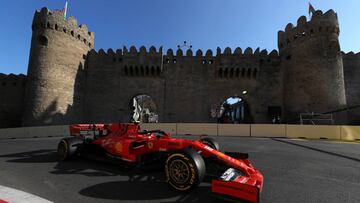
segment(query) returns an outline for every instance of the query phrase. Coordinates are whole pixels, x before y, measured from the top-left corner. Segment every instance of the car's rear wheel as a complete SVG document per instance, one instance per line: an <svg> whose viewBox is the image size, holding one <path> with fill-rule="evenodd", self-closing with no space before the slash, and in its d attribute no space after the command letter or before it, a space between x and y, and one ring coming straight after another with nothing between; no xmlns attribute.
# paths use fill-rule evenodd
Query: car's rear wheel
<svg viewBox="0 0 360 203"><path fill-rule="evenodd" d="M187 191L199 185L202 181L204 177L206 169L205 164L203 159L196 150L189 148L183 150L177 151L169 155L166 161L165 165L165 169L167 180L171 187L179 191Z"/></svg>
<svg viewBox="0 0 360 203"><path fill-rule="evenodd" d="M204 138L200 140L202 143L218 151L220 150L220 145L212 138Z"/></svg>
<svg viewBox="0 0 360 203"><path fill-rule="evenodd" d="M59 159L63 161L66 160L68 160L75 156L79 150L81 145L83 144L83 140L80 138L74 137L70 137L72 138L64 138L60 141L58 145L57 152Z"/></svg>

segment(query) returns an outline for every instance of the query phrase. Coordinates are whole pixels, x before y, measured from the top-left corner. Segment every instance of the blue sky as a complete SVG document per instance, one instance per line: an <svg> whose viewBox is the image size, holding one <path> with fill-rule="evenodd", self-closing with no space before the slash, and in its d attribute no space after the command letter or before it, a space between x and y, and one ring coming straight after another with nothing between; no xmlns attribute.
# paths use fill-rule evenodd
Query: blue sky
<svg viewBox="0 0 360 203"><path fill-rule="evenodd" d="M297 19L302 15L308 16L308 0L69 0L68 14L76 17L79 23L87 24L90 30L95 32L95 48L115 49L133 45L137 47L144 45L148 48L153 45L157 47L175 48L185 40L192 45L194 50L199 49L203 50L229 47L233 50L240 46L243 50L247 47L267 49L277 49L277 31L285 28L288 22L296 24ZM1 24L0 41L1 48L0 57L0 73L22 73L26 74L27 70L30 46L32 18L35 10L45 6L51 9L60 9L65 5L65 0L1 0L0 26ZM340 40L342 50L346 52L353 51L360 52L360 0L313 0L311 2L315 8L325 11L332 8L338 13L341 31Z"/></svg>

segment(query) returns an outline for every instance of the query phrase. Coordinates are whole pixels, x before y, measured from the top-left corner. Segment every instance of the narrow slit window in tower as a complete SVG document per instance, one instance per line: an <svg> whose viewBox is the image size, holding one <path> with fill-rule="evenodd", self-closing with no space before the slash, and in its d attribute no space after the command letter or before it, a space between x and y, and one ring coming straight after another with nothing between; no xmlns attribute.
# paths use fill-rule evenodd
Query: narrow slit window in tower
<svg viewBox="0 0 360 203"><path fill-rule="evenodd" d="M153 65L151 68L151 76L154 76L155 74L155 69Z"/></svg>
<svg viewBox="0 0 360 203"><path fill-rule="evenodd" d="M247 72L247 78L251 78L251 69L249 68Z"/></svg>
<svg viewBox="0 0 360 203"><path fill-rule="evenodd" d="M224 71L223 77L227 78L228 76L228 69L226 67Z"/></svg>
<svg viewBox="0 0 360 203"><path fill-rule="evenodd" d="M230 70L230 78L233 78L234 70L232 67Z"/></svg>
<svg viewBox="0 0 360 203"><path fill-rule="evenodd" d="M140 75L143 76L144 76L144 67L142 65L140 68Z"/></svg>
<svg viewBox="0 0 360 203"><path fill-rule="evenodd" d="M158 72L156 73L158 77L160 75L161 71L159 66L158 65L156 71Z"/></svg>
<svg viewBox="0 0 360 203"><path fill-rule="evenodd" d="M135 66L135 76L138 76L139 74L138 66Z"/></svg>
<svg viewBox="0 0 360 203"><path fill-rule="evenodd" d="M257 78L257 74L258 70L256 68L253 73L253 78L256 79Z"/></svg>
<svg viewBox="0 0 360 203"><path fill-rule="evenodd" d="M124 68L124 74L127 75L128 75L128 69L126 65Z"/></svg>
<svg viewBox="0 0 360 203"><path fill-rule="evenodd" d="M48 44L48 40L47 37L43 36L45 35L40 35L38 38L38 40L40 44L40 45L45 46L49 45Z"/></svg>
<svg viewBox="0 0 360 203"><path fill-rule="evenodd" d="M221 79L223 76L223 71L221 67L218 72L218 75Z"/></svg>
<svg viewBox="0 0 360 203"><path fill-rule="evenodd" d="M130 76L133 76L133 67L131 65L129 69Z"/></svg>
<svg viewBox="0 0 360 203"><path fill-rule="evenodd" d="M150 75L149 74L149 68L150 67L146 66L146 76Z"/></svg>
<svg viewBox="0 0 360 203"><path fill-rule="evenodd" d="M235 76L238 78L239 78L240 73L240 69L238 68L237 67Z"/></svg>

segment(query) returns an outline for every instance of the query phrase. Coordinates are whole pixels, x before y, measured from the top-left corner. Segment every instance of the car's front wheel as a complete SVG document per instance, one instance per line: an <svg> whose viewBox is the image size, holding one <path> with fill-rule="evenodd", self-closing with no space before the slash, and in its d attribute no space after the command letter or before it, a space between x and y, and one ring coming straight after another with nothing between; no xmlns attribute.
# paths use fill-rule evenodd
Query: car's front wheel
<svg viewBox="0 0 360 203"><path fill-rule="evenodd" d="M179 191L187 191L199 185L202 181L204 177L206 169L205 164L203 159L196 150L190 148L184 149L170 154L166 161L165 165L165 169L167 180L171 187Z"/></svg>

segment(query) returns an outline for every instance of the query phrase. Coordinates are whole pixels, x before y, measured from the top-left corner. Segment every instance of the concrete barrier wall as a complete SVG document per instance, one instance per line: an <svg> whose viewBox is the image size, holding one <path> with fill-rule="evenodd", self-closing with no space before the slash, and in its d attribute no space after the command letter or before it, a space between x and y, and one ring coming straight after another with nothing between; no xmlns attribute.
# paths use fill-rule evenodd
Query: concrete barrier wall
<svg viewBox="0 0 360 203"><path fill-rule="evenodd" d="M62 126L50 126L32 127L14 128L10 128L0 129L0 139L24 138L45 137L54 137L69 136L69 127L66 125Z"/></svg>
<svg viewBox="0 0 360 203"><path fill-rule="evenodd" d="M217 136L259 137L278 137L299 138L318 139L323 138L350 141L360 141L360 126L324 126L302 125L287 125L255 124L250 125L244 124L215 124L193 123L155 123L153 124L141 124L141 129L148 130L154 130L158 129L169 133L182 135L186 134L201 135L203 134ZM0 129L0 139L23 138L69 136L69 128L66 126L50 126L34 127L12 128Z"/></svg>
<svg viewBox="0 0 360 203"><path fill-rule="evenodd" d="M25 128L4 128L6 129L1 129L0 132L0 139L9 139L14 138L25 137Z"/></svg>
<svg viewBox="0 0 360 203"><path fill-rule="evenodd" d="M267 124L254 124L256 125L251 125L251 137L286 137L286 125L280 124L275 125Z"/></svg>
<svg viewBox="0 0 360 203"><path fill-rule="evenodd" d="M250 135L250 125L242 124L218 124L218 135L221 136L232 136L249 137Z"/></svg>
<svg viewBox="0 0 360 203"><path fill-rule="evenodd" d="M199 135L205 134L208 135L218 135L218 131L217 126L219 125L215 124L196 123L178 123L177 126L177 134L182 135L188 134Z"/></svg>
<svg viewBox="0 0 360 203"><path fill-rule="evenodd" d="M171 133L172 134L176 134L177 130L177 124L175 123L144 123L140 125L141 130L161 130L165 132Z"/></svg>
<svg viewBox="0 0 360 203"><path fill-rule="evenodd" d="M70 136L69 126L65 125L61 126L57 126L39 127L28 127L25 129L25 133L26 137L57 137L66 136Z"/></svg>
<svg viewBox="0 0 360 203"><path fill-rule="evenodd" d="M286 133L287 137L292 138L298 138L319 139L324 138L331 139L339 139L341 138L340 131L340 126L329 126L317 125L319 126L311 125L287 125L286 129Z"/></svg>
<svg viewBox="0 0 360 203"><path fill-rule="evenodd" d="M341 140L352 141L357 140L355 141L360 141L360 126L340 126L341 132Z"/></svg>

